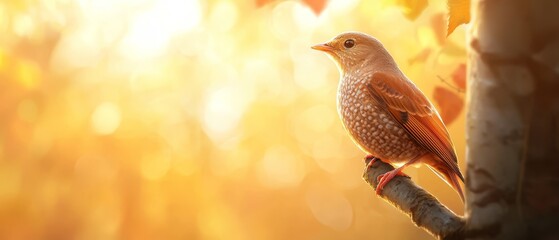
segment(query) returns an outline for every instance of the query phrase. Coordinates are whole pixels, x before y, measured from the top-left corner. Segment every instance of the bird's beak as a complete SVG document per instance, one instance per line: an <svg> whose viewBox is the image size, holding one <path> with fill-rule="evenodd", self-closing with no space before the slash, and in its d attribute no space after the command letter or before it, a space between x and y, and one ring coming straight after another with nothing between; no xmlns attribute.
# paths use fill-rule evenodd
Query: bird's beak
<svg viewBox="0 0 559 240"><path fill-rule="evenodd" d="M311 47L312 49L326 52L333 52L334 48L330 45L327 43L321 43L323 44L318 44Z"/></svg>

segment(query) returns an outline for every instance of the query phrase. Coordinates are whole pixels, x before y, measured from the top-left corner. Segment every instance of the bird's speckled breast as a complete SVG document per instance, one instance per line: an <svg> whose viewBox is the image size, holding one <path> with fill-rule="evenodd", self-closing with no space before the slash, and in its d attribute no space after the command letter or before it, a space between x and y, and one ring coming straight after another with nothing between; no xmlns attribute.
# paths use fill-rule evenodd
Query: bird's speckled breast
<svg viewBox="0 0 559 240"><path fill-rule="evenodd" d="M426 150L420 146L412 139L399 123L394 120L390 114L374 103L370 95L365 89L365 83L373 75L369 73L360 74L358 71L356 75L348 74L344 74L340 82L338 91L337 102L338 112L346 129L350 134L353 140L365 151L387 162L395 164L402 164L414 157L425 154Z"/></svg>

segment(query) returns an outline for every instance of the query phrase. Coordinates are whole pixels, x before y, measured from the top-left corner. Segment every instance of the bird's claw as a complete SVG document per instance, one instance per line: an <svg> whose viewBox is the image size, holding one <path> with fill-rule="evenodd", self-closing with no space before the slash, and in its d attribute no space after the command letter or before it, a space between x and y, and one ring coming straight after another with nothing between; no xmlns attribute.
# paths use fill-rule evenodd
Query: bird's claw
<svg viewBox="0 0 559 240"><path fill-rule="evenodd" d="M380 159L370 154L366 155L364 159L367 164L366 169L369 169L373 164L375 162L379 160L380 160Z"/></svg>
<svg viewBox="0 0 559 240"><path fill-rule="evenodd" d="M404 177L411 178L411 177L401 171L401 169L397 169L399 168L393 170L380 175L377 178L378 184L376 189L376 193L377 195L381 195L382 191L386 184L390 181L396 176L400 176Z"/></svg>

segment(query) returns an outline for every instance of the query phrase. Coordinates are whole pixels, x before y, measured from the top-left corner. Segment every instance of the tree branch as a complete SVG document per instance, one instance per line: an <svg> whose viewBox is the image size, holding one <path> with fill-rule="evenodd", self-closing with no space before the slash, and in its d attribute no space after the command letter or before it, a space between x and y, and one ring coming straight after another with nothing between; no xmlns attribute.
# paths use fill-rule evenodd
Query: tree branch
<svg viewBox="0 0 559 240"><path fill-rule="evenodd" d="M458 216L441 203L433 196L418 186L409 178L398 176L390 181L384 188L381 195L378 195L410 217L415 224L440 239L463 239L464 235L465 221L462 217ZM391 165L377 160L369 169L365 169L363 177L375 191L378 184L377 177L382 174L394 169ZM366 164L370 161L366 159Z"/></svg>

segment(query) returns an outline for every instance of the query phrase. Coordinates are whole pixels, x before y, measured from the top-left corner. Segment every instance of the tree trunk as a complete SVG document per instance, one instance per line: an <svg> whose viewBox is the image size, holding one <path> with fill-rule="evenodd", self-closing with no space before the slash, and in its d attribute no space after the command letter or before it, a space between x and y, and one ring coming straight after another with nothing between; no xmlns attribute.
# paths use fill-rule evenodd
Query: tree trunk
<svg viewBox="0 0 559 240"><path fill-rule="evenodd" d="M472 20L468 42L470 46L469 57L467 132L466 210L464 218L457 216L412 182L404 179L395 180L384 188L382 197L410 216L414 223L441 239L559 239L559 0L473 0L471 8ZM388 164L376 163L370 168L366 169L364 177L375 189L377 184L376 176L392 169Z"/></svg>
<svg viewBox="0 0 559 240"><path fill-rule="evenodd" d="M559 239L559 54L559 1L555 0L485 0L477 0L472 3L472 19L469 40L471 49L469 57L469 85L467 123L466 227L469 237L485 239Z"/></svg>

